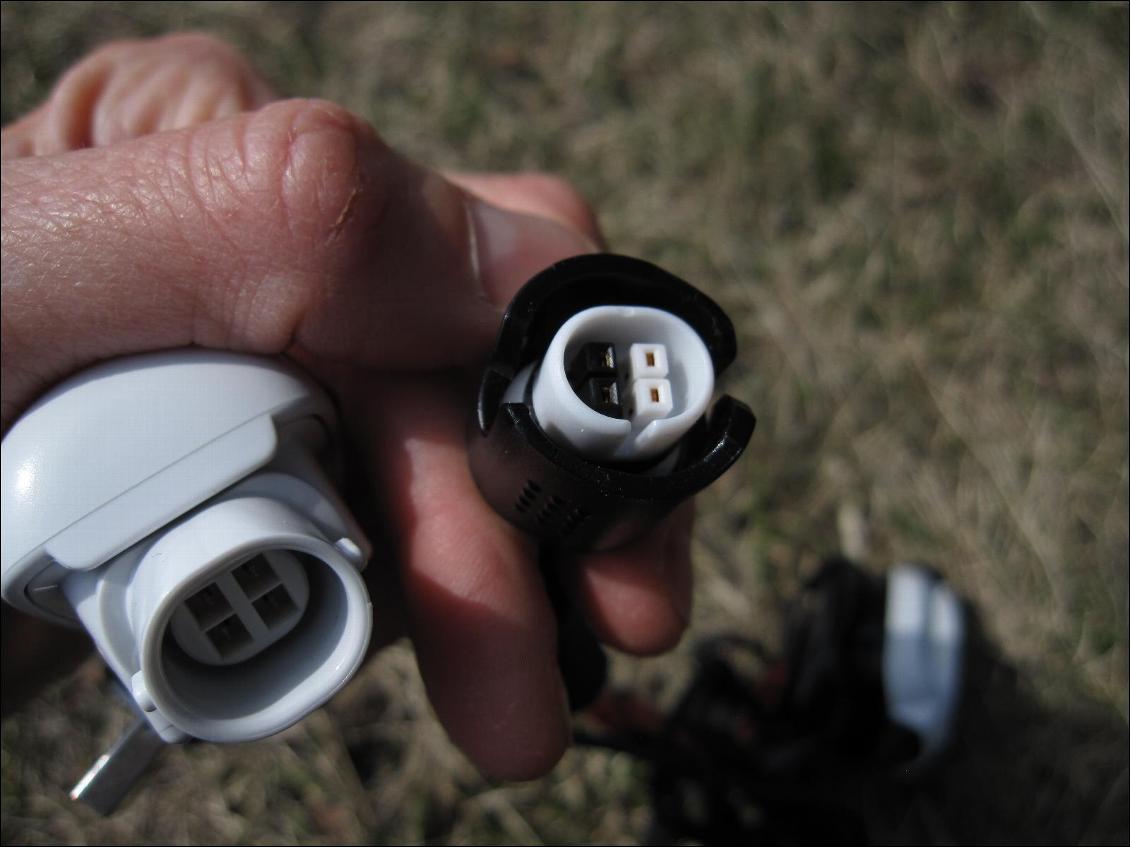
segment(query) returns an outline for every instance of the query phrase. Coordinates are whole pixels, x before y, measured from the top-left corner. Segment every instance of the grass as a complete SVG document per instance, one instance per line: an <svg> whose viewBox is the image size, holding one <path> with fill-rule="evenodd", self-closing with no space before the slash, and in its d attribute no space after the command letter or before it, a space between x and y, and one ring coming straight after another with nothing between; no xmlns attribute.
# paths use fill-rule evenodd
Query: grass
<svg viewBox="0 0 1130 847"><path fill-rule="evenodd" d="M329 96L372 120L390 142L431 165L473 169L547 168L573 179L598 207L611 246L660 263L705 289L730 311L743 351L725 387L754 406L761 420L748 456L703 499L695 547L698 589L692 636L723 629L772 638L781 606L823 553L841 547L880 568L902 558L933 562L974 602L996 657L975 688L969 726L950 764L923 787L858 793L878 841L1126 841L1128 836L1128 223L1128 5L473 5L4 3L2 15L2 113L5 123L40 101L62 69L101 40L188 28L209 30L244 48L283 93ZM106 822L70 805L64 792L123 722L93 667L62 683L2 728L3 842L634 843L647 834L646 774L624 756L576 750L546 779L522 785L488 784L451 748L431 715L407 645L388 650L333 704L275 741L229 749L201 746L170 750L126 810ZM670 693L687 674L686 645L669 658L616 662L617 679Z"/></svg>

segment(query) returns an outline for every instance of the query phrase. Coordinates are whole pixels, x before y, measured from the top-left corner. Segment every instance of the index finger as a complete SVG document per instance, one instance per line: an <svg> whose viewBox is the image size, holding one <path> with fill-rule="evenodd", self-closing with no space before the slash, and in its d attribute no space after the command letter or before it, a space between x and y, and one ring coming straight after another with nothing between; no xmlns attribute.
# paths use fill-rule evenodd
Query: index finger
<svg viewBox="0 0 1130 847"><path fill-rule="evenodd" d="M332 103L300 100L272 104L257 112L100 148L6 162L2 175L4 292L3 425L50 383L99 359L190 344L257 353L281 353L296 346L313 355L378 368L417 369L463 365L484 355L492 342L501 312L517 285L556 259L594 249L586 236L551 221L494 207L388 148L369 125Z"/></svg>

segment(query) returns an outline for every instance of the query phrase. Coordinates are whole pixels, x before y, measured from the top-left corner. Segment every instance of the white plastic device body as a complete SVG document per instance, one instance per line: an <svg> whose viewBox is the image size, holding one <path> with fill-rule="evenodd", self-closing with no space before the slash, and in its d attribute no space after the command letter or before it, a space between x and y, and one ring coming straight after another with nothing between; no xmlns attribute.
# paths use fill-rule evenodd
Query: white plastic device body
<svg viewBox="0 0 1130 847"><path fill-rule="evenodd" d="M699 334L681 318L664 310L650 307L609 305L588 308L572 316L557 331L540 363L526 367L510 384L504 402L521 400L532 378L532 408L539 425L552 439L569 446L590 459L601 461L636 462L655 458L671 448L703 416L713 393L715 375L711 356ZM617 362L625 363L621 374L626 415L619 419L590 408L578 395L567 374L569 364L584 344L597 341L614 345Z"/></svg>
<svg viewBox="0 0 1130 847"><path fill-rule="evenodd" d="M2 442L0 580L4 599L25 612L65 625L82 625L161 738L172 743L191 737L220 742L248 741L274 734L301 719L340 690L362 663L372 627L371 605L360 571L369 559L370 545L335 491L325 463L333 454L337 420L331 402L317 386L280 360L191 349L117 359L92 368L53 390L16 422Z"/></svg>

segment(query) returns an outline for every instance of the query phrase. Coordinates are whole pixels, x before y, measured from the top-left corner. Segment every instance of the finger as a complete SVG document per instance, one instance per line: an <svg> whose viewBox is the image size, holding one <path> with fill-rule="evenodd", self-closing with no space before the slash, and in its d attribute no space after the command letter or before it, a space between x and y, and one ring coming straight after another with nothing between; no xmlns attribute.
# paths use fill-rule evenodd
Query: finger
<svg viewBox="0 0 1130 847"><path fill-rule="evenodd" d="M678 642L689 623L693 580L689 548L694 506L689 502L643 539L614 553L600 554L573 560L574 581L585 612L598 637L610 646L638 655L654 655L668 650ZM593 211L573 187L559 178L539 173L515 174L447 173L453 182L498 206L548 218L584 232L600 244L603 240Z"/></svg>
<svg viewBox="0 0 1130 847"><path fill-rule="evenodd" d="M502 307L525 280L557 259L595 249L585 236L551 221L500 209L477 199L384 146L372 128L335 105L319 101L285 101L253 113L91 150L7 162L2 173L4 297L3 393L5 422L51 381L96 360L127 353L192 344L260 353L278 353L297 345L314 355L385 368L420 368L466 364L484 356L493 342Z"/></svg>
<svg viewBox="0 0 1130 847"><path fill-rule="evenodd" d="M275 98L269 86L237 51L213 37L200 34L180 34L149 40L115 42L104 46L80 61L60 79L45 104L3 131L2 158L51 155L89 147L103 146L160 131L177 129L257 108Z"/></svg>
<svg viewBox="0 0 1130 847"><path fill-rule="evenodd" d="M496 173L444 172L445 177L458 186L497 206L514 211L551 220L584 234L603 250L605 245L595 211L575 187L565 180L550 174L532 172L516 174Z"/></svg>
<svg viewBox="0 0 1130 847"><path fill-rule="evenodd" d="M597 637L614 648L637 655L655 655L674 648L689 624L693 592L693 575L690 553L693 501L688 501L640 540L616 551L586 555L575 560L575 586L580 603Z"/></svg>
<svg viewBox="0 0 1130 847"><path fill-rule="evenodd" d="M656 655L676 645L688 625L691 610L693 578L689 548L694 504L687 503L646 537L619 551L574 559L574 581L586 615L601 641L618 649L640 655ZM447 173L448 179L498 206L555 220L589 235L596 243L604 243L594 212L569 183L547 174Z"/></svg>
<svg viewBox="0 0 1130 847"><path fill-rule="evenodd" d="M51 680L72 670L91 652L91 640L86 634L72 629L59 627L25 614L3 603L0 609L0 629L2 633L3 674L0 678L0 715L5 717L19 708L28 699Z"/></svg>
<svg viewBox="0 0 1130 847"><path fill-rule="evenodd" d="M399 535L398 548L409 629L431 702L451 737L483 771L497 778L520 779L542 775L554 765L569 744L570 730L565 691L556 663L554 617L540 579L532 543L500 518L481 499L469 473L464 446L465 405L461 392L451 392L446 385L383 378L352 386L346 394L356 405L345 410L369 453L368 461ZM375 559L370 568L383 566Z"/></svg>

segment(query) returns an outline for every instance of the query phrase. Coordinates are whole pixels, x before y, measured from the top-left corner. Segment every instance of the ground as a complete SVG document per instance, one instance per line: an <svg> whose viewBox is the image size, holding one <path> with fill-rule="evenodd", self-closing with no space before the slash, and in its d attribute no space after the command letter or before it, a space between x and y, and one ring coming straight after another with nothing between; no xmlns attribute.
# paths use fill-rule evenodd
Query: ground
<svg viewBox="0 0 1130 847"><path fill-rule="evenodd" d="M692 630L673 656L643 661L616 659L616 678L665 695L686 678L688 645L706 633L730 630L774 641L781 605L825 552L844 548L878 571L903 558L930 562L947 575L975 608L993 657L973 687L967 723L952 759L922 786L860 787L856 803L876 841L1126 842L1130 836L1128 772L1128 5L487 5L3 3L1 112L5 123L37 103L66 64L104 40L190 28L211 31L244 48L282 93L331 97L370 119L393 145L432 165L468 169L547 169L571 178L597 206L611 247L664 265L716 297L735 319L741 353L723 387L753 406L760 421L746 458L702 499L695 545L697 595ZM274 741L228 749L204 745L170 750L121 814L105 822L70 804L65 791L126 720L94 665L56 687L2 727L2 842L201 843L635 843L646 835L649 813L644 769L623 755L573 750L548 778L518 786L486 782L449 744L428 708L409 646L386 650L331 706Z"/></svg>

